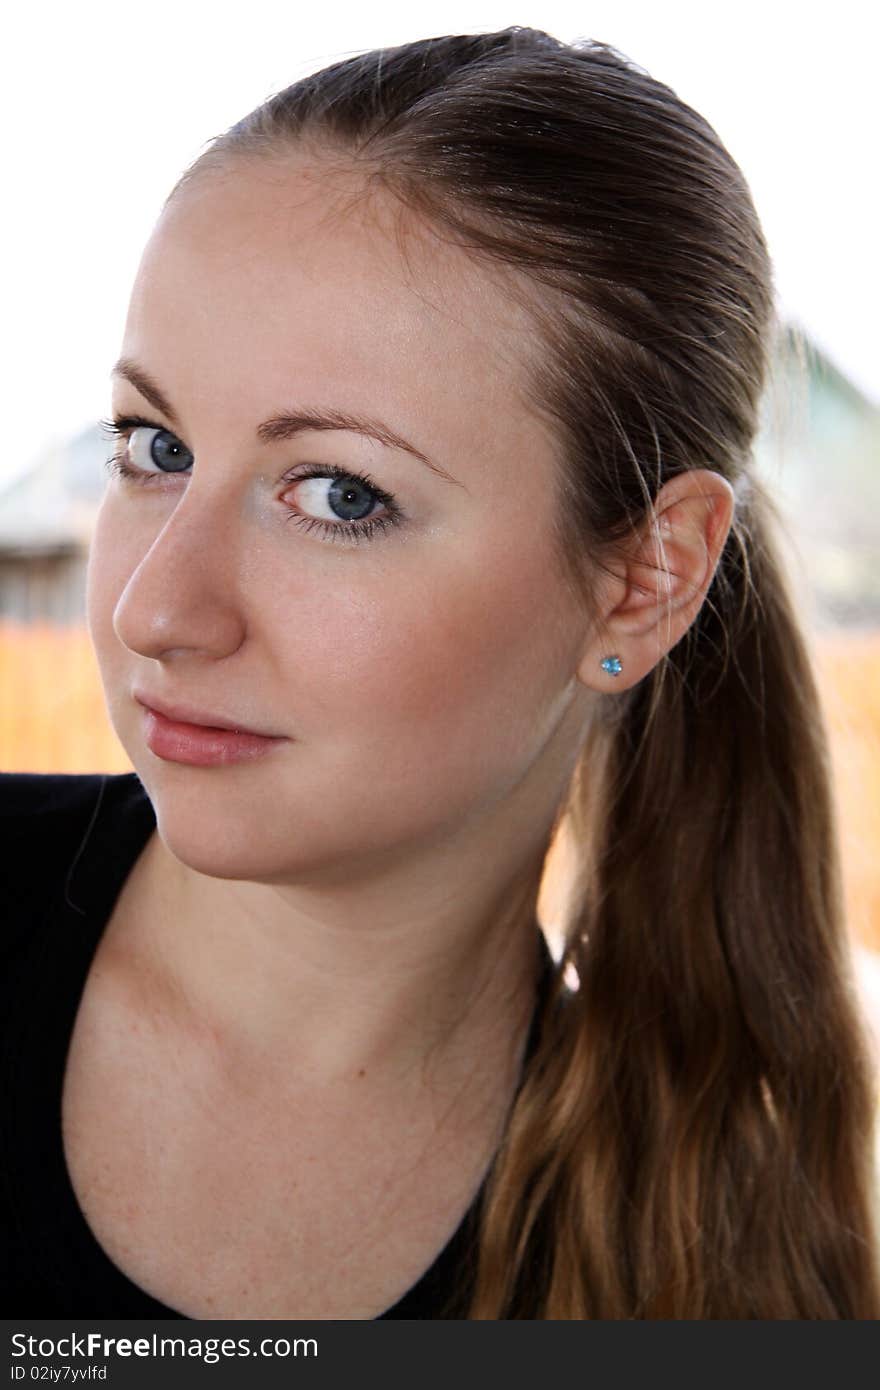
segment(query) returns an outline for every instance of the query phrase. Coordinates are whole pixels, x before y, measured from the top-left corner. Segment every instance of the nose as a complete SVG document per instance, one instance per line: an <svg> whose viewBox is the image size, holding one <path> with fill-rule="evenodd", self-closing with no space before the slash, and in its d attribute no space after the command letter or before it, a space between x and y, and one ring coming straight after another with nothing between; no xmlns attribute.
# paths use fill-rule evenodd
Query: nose
<svg viewBox="0 0 880 1390"><path fill-rule="evenodd" d="M165 662L185 654L198 654L216 659L233 654L244 641L246 626L241 598L239 557L242 537L235 520L236 503L227 497L200 495L193 480L127 582L114 610L113 626L119 640L134 653Z"/></svg>

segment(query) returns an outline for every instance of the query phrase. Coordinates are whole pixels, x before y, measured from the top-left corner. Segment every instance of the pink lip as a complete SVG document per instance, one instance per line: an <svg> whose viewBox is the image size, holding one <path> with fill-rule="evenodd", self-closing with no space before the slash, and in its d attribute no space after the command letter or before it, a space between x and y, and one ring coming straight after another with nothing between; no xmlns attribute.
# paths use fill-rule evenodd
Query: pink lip
<svg viewBox="0 0 880 1390"><path fill-rule="evenodd" d="M199 766L210 766L253 760L267 754L273 748L287 740L283 737L263 735L236 727L227 721L215 724L207 722L220 717L164 705L161 710L136 695L138 702L144 706L144 730L146 744L155 755L165 760Z"/></svg>
<svg viewBox="0 0 880 1390"><path fill-rule="evenodd" d="M170 704L134 691L134 698L144 707L161 715L164 719L185 724L257 735L264 737L277 737L261 731L247 728L243 723L234 719L200 710L195 707L181 704Z"/></svg>

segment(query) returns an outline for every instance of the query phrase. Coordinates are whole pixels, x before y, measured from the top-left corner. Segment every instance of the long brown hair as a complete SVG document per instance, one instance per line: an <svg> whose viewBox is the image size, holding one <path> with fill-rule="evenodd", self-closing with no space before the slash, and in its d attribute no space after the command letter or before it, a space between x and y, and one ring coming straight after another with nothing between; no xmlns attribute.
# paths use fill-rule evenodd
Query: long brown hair
<svg viewBox="0 0 880 1390"><path fill-rule="evenodd" d="M545 351L531 384L534 407L552 421L560 445L559 554L589 603L589 574L649 516L656 492L678 472L708 466L733 485L735 517L705 602L686 636L629 692L609 693L586 738L561 821L574 833L581 862L557 977L542 1014L540 1044L527 1070L484 1193L469 1318L875 1319L880 1312L873 1178L875 1079L848 950L826 736L802 621L782 563L774 502L749 465L775 329L771 266L744 176L705 119L609 45L561 42L540 31L516 27L494 33L441 37L348 58L294 83L216 140L183 178L239 156L276 155L302 138L345 152L370 177L477 255L510 268L511 292L526 293Z"/></svg>

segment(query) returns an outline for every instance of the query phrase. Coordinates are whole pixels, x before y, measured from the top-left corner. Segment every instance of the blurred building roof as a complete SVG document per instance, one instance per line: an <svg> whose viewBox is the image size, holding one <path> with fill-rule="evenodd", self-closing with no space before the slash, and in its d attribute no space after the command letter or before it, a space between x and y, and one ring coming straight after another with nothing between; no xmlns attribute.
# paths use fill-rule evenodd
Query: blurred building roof
<svg viewBox="0 0 880 1390"><path fill-rule="evenodd" d="M89 544L106 480L103 463L110 449L99 427L95 425L73 437L69 442L51 449L28 471L0 490L0 553L36 554L73 546L84 549Z"/></svg>

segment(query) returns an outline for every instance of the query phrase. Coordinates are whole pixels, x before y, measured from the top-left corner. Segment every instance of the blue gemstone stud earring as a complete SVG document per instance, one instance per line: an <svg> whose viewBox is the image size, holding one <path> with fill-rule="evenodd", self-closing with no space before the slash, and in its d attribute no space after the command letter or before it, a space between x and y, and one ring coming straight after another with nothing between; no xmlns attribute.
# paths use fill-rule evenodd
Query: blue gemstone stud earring
<svg viewBox="0 0 880 1390"><path fill-rule="evenodd" d="M622 668L622 663L617 655L604 657L600 663L601 668L609 674L615 676L620 675Z"/></svg>

